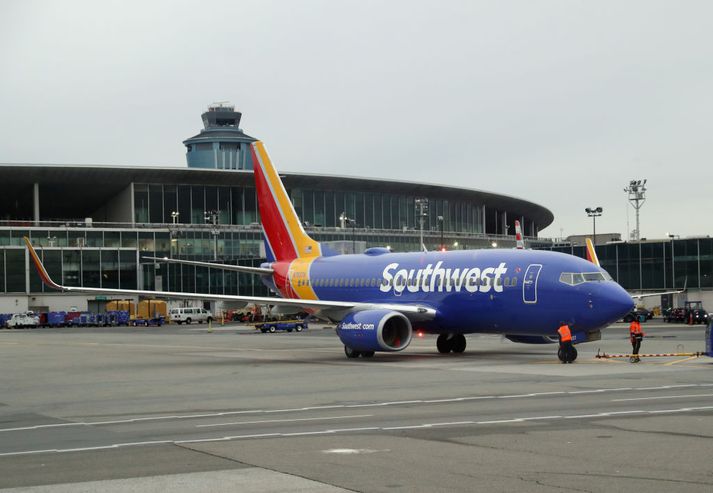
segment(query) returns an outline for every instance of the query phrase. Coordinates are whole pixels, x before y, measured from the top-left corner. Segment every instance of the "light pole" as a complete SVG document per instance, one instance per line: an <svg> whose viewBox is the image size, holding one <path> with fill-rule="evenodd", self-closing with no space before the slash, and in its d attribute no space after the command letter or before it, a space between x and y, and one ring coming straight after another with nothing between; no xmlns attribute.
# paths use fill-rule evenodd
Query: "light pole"
<svg viewBox="0 0 713 493"><path fill-rule="evenodd" d="M585 211L589 217L593 218L593 237L592 241L593 245L596 245L596 217L602 216L603 208L601 207L597 207L595 208L586 208Z"/></svg>
<svg viewBox="0 0 713 493"><path fill-rule="evenodd" d="M356 220L352 219L347 219L348 224L352 227L352 253L354 254L356 253L355 238L355 234Z"/></svg>
<svg viewBox="0 0 713 493"><path fill-rule="evenodd" d="M214 260L218 260L218 239L219 231L217 227L218 223L219 216L219 212L216 210L209 210L204 212L204 217L206 224L211 224L212 226L211 232L214 237Z"/></svg>
<svg viewBox="0 0 713 493"><path fill-rule="evenodd" d="M424 248L423 237L424 223L426 218L428 214L428 198L416 198L415 203L416 213L419 219L420 231L420 244L419 248L422 249Z"/></svg>
<svg viewBox="0 0 713 493"><path fill-rule="evenodd" d="M445 250L444 240L443 235L444 237L444 217L442 216L438 216L437 218L439 223L440 233L440 244L439 248L440 252Z"/></svg>
<svg viewBox="0 0 713 493"><path fill-rule="evenodd" d="M636 212L636 228L633 235L635 240L640 240L639 210L643 205L645 201L646 184L647 180L630 180L629 186L623 189L628 193L628 200L634 208Z"/></svg>
<svg viewBox="0 0 713 493"><path fill-rule="evenodd" d="M170 257L173 258L174 254L174 250L176 250L177 242L177 237L178 233L177 229L177 225L179 214L180 213L176 211L172 211L171 214L172 221L172 225L169 229L170 243Z"/></svg>

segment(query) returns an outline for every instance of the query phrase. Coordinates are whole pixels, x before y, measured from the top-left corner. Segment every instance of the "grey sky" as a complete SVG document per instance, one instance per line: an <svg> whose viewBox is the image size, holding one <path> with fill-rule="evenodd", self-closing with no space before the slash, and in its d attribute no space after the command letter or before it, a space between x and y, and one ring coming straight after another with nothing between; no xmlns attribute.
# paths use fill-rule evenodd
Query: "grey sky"
<svg viewBox="0 0 713 493"><path fill-rule="evenodd" d="M281 170L352 175L458 185L510 194L537 202L553 210L555 221L542 236L588 233L592 226L583 209L589 206L605 207L597 231L627 233L627 204L623 188L631 178L649 178L648 199L642 210L642 236L710 234L713 208L713 29L713 2L705 1L388 1L228 1L198 2L0 0L0 162L75 163L185 166L183 140L201 129L200 114L212 101L230 100L243 112L242 129L263 141Z"/></svg>

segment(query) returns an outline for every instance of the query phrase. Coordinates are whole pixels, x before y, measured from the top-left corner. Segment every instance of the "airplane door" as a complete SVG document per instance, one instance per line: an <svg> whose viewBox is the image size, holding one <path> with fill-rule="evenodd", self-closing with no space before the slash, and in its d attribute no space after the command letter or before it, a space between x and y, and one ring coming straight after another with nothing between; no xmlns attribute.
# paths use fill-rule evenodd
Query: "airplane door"
<svg viewBox="0 0 713 493"><path fill-rule="evenodd" d="M533 304L537 303L537 283L542 266L541 264L530 264L526 271L523 283L523 303Z"/></svg>

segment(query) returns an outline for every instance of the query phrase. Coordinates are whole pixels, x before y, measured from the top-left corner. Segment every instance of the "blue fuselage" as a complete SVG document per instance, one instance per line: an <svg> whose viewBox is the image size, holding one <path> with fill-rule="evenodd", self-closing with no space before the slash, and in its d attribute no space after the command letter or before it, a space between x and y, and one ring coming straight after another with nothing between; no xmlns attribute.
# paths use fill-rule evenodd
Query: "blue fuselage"
<svg viewBox="0 0 713 493"><path fill-rule="evenodd" d="M284 296L316 298L322 300L419 305L433 308L437 314L433 320L414 325L418 329L434 333L497 333L517 335L554 335L561 322L567 322L574 329L587 332L600 329L619 319L633 308L632 297L601 269L588 261L569 255L546 251L493 249L485 250L417 253L374 253L313 258L297 272L289 265L274 270L287 273L269 280Z"/></svg>

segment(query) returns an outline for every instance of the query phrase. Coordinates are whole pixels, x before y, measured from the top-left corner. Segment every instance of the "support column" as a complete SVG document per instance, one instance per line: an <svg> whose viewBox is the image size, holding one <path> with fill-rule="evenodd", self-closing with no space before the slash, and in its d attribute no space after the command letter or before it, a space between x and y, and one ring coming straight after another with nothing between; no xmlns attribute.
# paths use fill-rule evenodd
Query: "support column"
<svg viewBox="0 0 713 493"><path fill-rule="evenodd" d="M39 187L39 183L34 183L33 188L33 201L34 221L36 226L39 226L40 218L40 206Z"/></svg>

